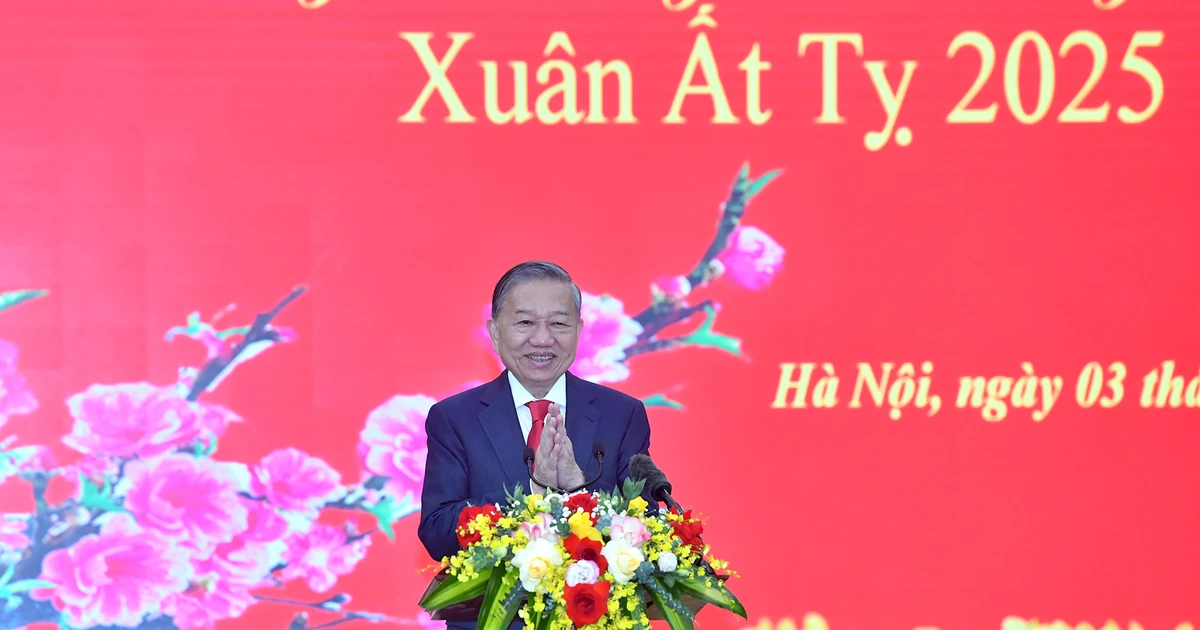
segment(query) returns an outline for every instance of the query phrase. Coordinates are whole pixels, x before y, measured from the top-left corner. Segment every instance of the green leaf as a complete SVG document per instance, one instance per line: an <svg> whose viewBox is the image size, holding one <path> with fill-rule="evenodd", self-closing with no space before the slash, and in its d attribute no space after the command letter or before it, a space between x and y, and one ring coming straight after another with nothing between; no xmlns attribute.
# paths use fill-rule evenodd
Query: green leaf
<svg viewBox="0 0 1200 630"><path fill-rule="evenodd" d="M670 399L662 394L656 394L641 400L646 407L666 407L678 410L683 410L684 406L680 403Z"/></svg>
<svg viewBox="0 0 1200 630"><path fill-rule="evenodd" d="M454 576L449 576L419 602L419 606L430 613L455 604L470 600L484 594L495 569L486 569L477 572L478 576L465 582L459 580Z"/></svg>
<svg viewBox="0 0 1200 630"><path fill-rule="evenodd" d="M16 565L15 563L8 566L5 571L3 575L4 576L0 576L0 589L7 585L9 581L15 572Z"/></svg>
<svg viewBox="0 0 1200 630"><path fill-rule="evenodd" d="M0 293L0 311L14 307L25 302L33 300L44 296L48 294L49 290L16 290L3 293Z"/></svg>
<svg viewBox="0 0 1200 630"><path fill-rule="evenodd" d="M501 511L507 514L514 509L518 511L525 505L526 497L524 488L520 485L514 485L511 491L506 485L504 489L506 496L506 503L504 507L500 507Z"/></svg>
<svg viewBox="0 0 1200 630"><path fill-rule="evenodd" d="M723 582L714 577L700 577L689 576L684 578L677 579L675 586L681 594L689 595L705 602L733 612L748 620L745 608L729 589L725 586ZM711 584L706 584L706 580Z"/></svg>
<svg viewBox="0 0 1200 630"><path fill-rule="evenodd" d="M694 621L690 615L684 615L676 607L681 605L676 595L669 590L663 583L656 578L650 578L654 585L648 585L647 591L649 592L654 603L659 609L665 619L673 630L694 630Z"/></svg>
<svg viewBox="0 0 1200 630"><path fill-rule="evenodd" d="M477 625L477 630L502 630L510 624L516 613L523 598L512 598L513 589L519 588L517 575L515 569L508 572L495 570L488 582Z"/></svg>
<svg viewBox="0 0 1200 630"><path fill-rule="evenodd" d="M644 489L645 483L645 479L634 480L631 478L626 478L623 486L621 495L627 507L627 502L641 495ZM621 512L624 509L616 511Z"/></svg>
<svg viewBox="0 0 1200 630"><path fill-rule="evenodd" d="M207 445L202 441L198 441L194 448L194 455L199 458L206 458L210 457L216 453L218 446L218 438L214 435L209 434Z"/></svg>
<svg viewBox="0 0 1200 630"><path fill-rule="evenodd" d="M715 309L710 306L705 307L706 319L695 331L683 338L684 343L695 346L710 347L721 349L741 357L741 343L740 339L713 332L716 315Z"/></svg>
<svg viewBox="0 0 1200 630"><path fill-rule="evenodd" d="M383 531L390 541L394 542L395 534L392 524L395 521L393 509L394 503L391 496L385 495L383 499L371 506L364 507L364 510L373 515L376 519L380 530Z"/></svg>
<svg viewBox="0 0 1200 630"><path fill-rule="evenodd" d="M37 588L55 588L59 585L44 580L30 579L9 583L0 589L0 596L8 595L28 591Z"/></svg>
<svg viewBox="0 0 1200 630"><path fill-rule="evenodd" d="M752 181L749 185L746 195L747 199L751 198L763 190L769 183L782 174L782 170L779 169L769 172Z"/></svg>
<svg viewBox="0 0 1200 630"><path fill-rule="evenodd" d="M632 617L635 623L634 630L650 630L650 626L643 625L641 622L641 617L645 614L648 618L648 611L643 597L634 597L635 609L632 613Z"/></svg>
<svg viewBox="0 0 1200 630"><path fill-rule="evenodd" d="M80 486L82 490L80 504L84 507L96 510L129 513L126 509L118 503L111 495L111 487L107 480L103 488L99 487L81 473L79 474Z"/></svg>
<svg viewBox="0 0 1200 630"><path fill-rule="evenodd" d="M232 336L244 336L250 333L251 327L249 326L240 326L216 332L216 336L221 339L226 339Z"/></svg>

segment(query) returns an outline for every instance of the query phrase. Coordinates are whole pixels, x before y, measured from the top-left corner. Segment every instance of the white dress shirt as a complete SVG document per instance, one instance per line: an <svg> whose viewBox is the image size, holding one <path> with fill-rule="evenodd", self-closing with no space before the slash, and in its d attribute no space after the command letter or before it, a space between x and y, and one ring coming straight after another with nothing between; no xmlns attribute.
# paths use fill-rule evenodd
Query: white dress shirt
<svg viewBox="0 0 1200 630"><path fill-rule="evenodd" d="M508 376L514 403L525 443L527 444L533 421L531 409L525 405L537 399L518 381L510 370ZM564 427L566 419L566 374L564 373L553 385L544 399L560 406Z"/></svg>

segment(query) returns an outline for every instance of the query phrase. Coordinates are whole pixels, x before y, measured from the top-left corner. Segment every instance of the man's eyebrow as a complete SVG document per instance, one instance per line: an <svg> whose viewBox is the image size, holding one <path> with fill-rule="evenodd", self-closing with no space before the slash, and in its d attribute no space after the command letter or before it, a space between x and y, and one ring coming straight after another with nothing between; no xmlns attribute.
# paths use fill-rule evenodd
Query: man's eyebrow
<svg viewBox="0 0 1200 630"><path fill-rule="evenodd" d="M552 316L568 316L572 314L568 311L563 310L559 310L551 313ZM524 315L531 316L535 314L531 311L519 309L514 312L515 315Z"/></svg>

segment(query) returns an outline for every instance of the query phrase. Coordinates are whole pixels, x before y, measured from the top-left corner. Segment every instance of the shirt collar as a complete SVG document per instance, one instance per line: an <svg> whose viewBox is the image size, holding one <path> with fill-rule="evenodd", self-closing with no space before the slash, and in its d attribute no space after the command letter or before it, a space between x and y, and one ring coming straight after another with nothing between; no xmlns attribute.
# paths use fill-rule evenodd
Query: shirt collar
<svg viewBox="0 0 1200 630"><path fill-rule="evenodd" d="M519 408L532 401L537 400L519 381L511 371L508 371L508 377L515 407ZM559 405L564 408L566 407L566 374L564 373L553 385L544 399L548 400Z"/></svg>

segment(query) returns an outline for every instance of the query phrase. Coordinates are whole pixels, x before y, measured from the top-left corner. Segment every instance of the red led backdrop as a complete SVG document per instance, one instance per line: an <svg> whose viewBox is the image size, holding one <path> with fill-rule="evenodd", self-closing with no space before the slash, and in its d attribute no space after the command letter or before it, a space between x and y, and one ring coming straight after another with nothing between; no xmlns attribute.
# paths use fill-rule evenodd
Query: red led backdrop
<svg viewBox="0 0 1200 630"><path fill-rule="evenodd" d="M648 401L653 453L682 500L707 518L705 539L741 576L731 582L751 619L709 609L699 619L705 629L799 626L837 630L1013 630L1060 620L1071 628L1172 630L1200 618L1197 445L1200 434L1200 356L1194 175L1200 99L1200 8L1161 0L949 1L619 0L614 2L329 0L43 2L4 2L0 35L0 315L0 569L5 570L0 627L284 628L302 611L308 628L368 612L343 627L423 623L416 604L432 562L416 539L425 411L433 401L495 376L500 366L478 335L494 281L514 262L539 257L563 263L588 294L577 373ZM190 408L182 397L208 364L300 285L306 289L276 313L268 339ZM732 190L754 190L736 232L712 245ZM304 606L336 599L340 612ZM658 299L663 313L638 319Z"/></svg>

